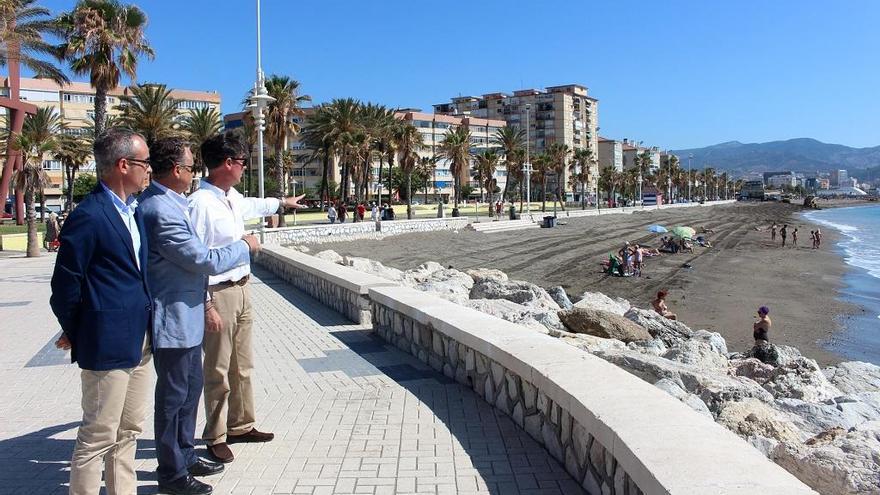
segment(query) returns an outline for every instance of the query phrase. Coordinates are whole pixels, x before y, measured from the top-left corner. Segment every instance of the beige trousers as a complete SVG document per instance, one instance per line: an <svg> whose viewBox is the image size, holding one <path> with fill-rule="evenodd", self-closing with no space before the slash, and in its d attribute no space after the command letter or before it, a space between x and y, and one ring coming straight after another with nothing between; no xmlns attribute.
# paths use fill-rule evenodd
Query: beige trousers
<svg viewBox="0 0 880 495"><path fill-rule="evenodd" d="M71 463L70 485L69 494L74 495L98 495L100 491L103 465L107 495L134 495L137 491L137 480L135 468L136 440L143 430L143 425L151 403L151 371L148 365L152 359L149 340L145 338L142 361L134 368L103 371L81 370L83 420L78 432Z"/></svg>
<svg viewBox="0 0 880 495"><path fill-rule="evenodd" d="M224 327L220 333L206 332L204 338L204 395L206 415L206 424L203 434L203 439L208 446L226 442L227 434L238 435L248 433L255 425L255 410L251 377L253 369L252 328L253 323L249 284L210 289L214 306L220 314Z"/></svg>

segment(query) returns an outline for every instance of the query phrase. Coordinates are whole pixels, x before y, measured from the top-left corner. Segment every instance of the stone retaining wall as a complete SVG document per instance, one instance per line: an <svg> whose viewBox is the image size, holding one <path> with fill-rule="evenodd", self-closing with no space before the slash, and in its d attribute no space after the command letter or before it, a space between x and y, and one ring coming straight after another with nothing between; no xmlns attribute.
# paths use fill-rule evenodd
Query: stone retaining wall
<svg viewBox="0 0 880 495"><path fill-rule="evenodd" d="M273 246L265 246L255 261L290 284L307 293L325 305L344 315L352 321L362 324L371 323L370 303L368 297L368 290L373 287L395 285L394 283L382 278L356 271L300 252L289 248Z"/></svg>
<svg viewBox="0 0 880 495"><path fill-rule="evenodd" d="M652 385L603 360L552 337L428 294L285 248L267 246L258 260L277 274L362 324L369 315L376 333L394 345L468 387L504 413L548 450L589 493L596 495L727 493L815 494L807 486L731 432Z"/></svg>
<svg viewBox="0 0 880 495"><path fill-rule="evenodd" d="M416 232L463 229L469 221L466 217L431 219L400 220L376 222L370 221L351 223L310 225L269 229L265 229L265 245L316 244L356 240L382 238L388 236Z"/></svg>

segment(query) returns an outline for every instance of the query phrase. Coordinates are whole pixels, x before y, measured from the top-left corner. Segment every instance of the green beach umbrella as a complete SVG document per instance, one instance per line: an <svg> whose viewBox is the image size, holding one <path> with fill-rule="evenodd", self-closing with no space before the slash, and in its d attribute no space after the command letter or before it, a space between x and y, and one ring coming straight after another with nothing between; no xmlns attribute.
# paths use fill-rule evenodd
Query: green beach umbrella
<svg viewBox="0 0 880 495"><path fill-rule="evenodd" d="M679 226L671 229L670 232L672 235L683 239L691 239L696 232L693 228L684 226Z"/></svg>

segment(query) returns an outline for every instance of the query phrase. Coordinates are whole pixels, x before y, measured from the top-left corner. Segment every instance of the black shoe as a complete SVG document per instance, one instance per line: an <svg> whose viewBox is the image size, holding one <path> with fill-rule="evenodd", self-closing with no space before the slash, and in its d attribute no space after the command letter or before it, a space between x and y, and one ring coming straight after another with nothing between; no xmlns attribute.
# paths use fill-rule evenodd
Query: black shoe
<svg viewBox="0 0 880 495"><path fill-rule="evenodd" d="M204 459L198 459L196 462L188 467L189 474L195 477L208 476L220 473L224 471L224 465L220 463Z"/></svg>
<svg viewBox="0 0 880 495"><path fill-rule="evenodd" d="M189 474L170 482L164 483L159 483L158 489L158 493L169 495L209 495L213 493L213 488L209 485L196 480L193 476Z"/></svg>

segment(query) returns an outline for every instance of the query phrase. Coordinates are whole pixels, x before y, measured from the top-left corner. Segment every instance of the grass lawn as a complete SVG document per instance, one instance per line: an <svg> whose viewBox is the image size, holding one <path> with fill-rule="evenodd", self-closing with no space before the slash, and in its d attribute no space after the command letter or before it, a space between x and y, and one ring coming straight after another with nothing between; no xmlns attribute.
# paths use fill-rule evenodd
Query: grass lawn
<svg viewBox="0 0 880 495"><path fill-rule="evenodd" d="M27 233L27 225L17 225L11 220L7 220L4 224L0 225L0 235L22 233ZM38 232L45 232L45 223L37 222L37 228Z"/></svg>

